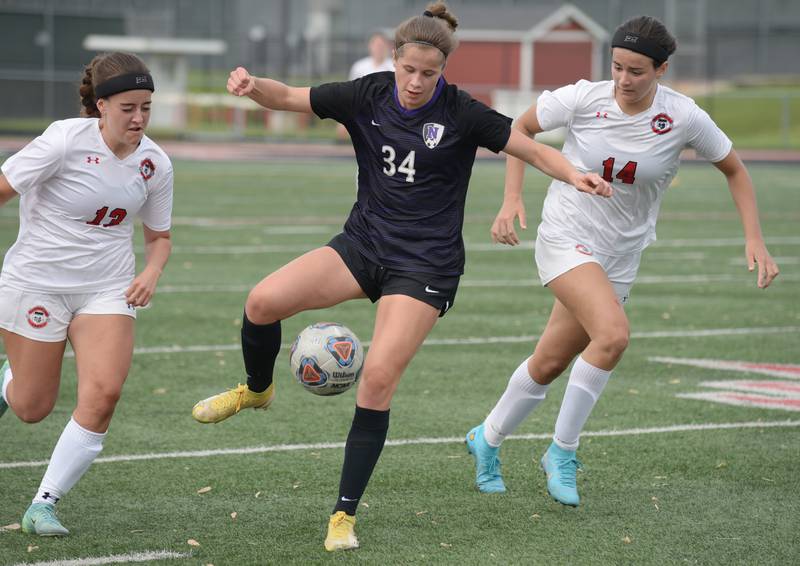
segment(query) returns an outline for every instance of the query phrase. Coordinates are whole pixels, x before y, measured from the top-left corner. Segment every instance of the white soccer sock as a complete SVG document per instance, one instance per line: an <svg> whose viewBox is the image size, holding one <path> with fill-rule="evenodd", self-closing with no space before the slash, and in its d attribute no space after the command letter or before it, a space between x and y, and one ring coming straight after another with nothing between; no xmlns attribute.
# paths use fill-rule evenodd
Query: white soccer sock
<svg viewBox="0 0 800 566"><path fill-rule="evenodd" d="M580 356L574 362L555 427L554 442L564 450L577 450L580 434L595 404L607 383L612 372L592 366Z"/></svg>
<svg viewBox="0 0 800 566"><path fill-rule="evenodd" d="M2 377L2 387L1 391L3 399L8 403L8 399L6 393L8 385L13 378L11 371L10 366L9 366L4 373Z"/></svg>
<svg viewBox="0 0 800 566"><path fill-rule="evenodd" d="M45 474L33 502L54 504L66 494L84 474L101 450L106 433L97 433L84 429L72 417L61 435L55 447Z"/></svg>
<svg viewBox="0 0 800 566"><path fill-rule="evenodd" d="M528 371L528 358L514 371L502 396L484 422L484 438L490 446L499 447L506 437L514 432L519 425L538 404L544 400L549 385L542 385L534 381Z"/></svg>

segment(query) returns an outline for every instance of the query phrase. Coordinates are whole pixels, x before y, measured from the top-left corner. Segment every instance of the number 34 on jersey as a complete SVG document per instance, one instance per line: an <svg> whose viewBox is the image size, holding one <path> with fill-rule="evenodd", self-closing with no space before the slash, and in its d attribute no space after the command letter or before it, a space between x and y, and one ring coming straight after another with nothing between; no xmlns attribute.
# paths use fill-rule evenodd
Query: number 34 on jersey
<svg viewBox="0 0 800 566"><path fill-rule="evenodd" d="M415 151L411 150L402 160L399 165L395 164L397 157L397 152L391 145L383 145L381 149L384 163L383 171L387 176L392 177L397 173L406 176L405 181L409 183L414 182L415 172Z"/></svg>

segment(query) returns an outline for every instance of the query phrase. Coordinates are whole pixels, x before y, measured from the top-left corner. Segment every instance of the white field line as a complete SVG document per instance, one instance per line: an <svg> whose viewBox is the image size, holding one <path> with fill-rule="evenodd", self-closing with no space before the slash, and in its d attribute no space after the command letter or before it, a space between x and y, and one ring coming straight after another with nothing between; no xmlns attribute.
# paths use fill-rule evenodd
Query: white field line
<svg viewBox="0 0 800 566"><path fill-rule="evenodd" d="M740 273L736 274L686 275L668 275L664 276L654 275L649 276L645 275L637 277L635 285L670 284L727 283L738 283L744 285L752 285L754 276L747 273ZM165 285L158 288L157 293L242 293L249 292L253 284L217 285ZM465 280L460 283L460 288L502 288L541 287L540 282L532 277L509 280ZM800 281L800 273L782 273L776 281Z"/></svg>
<svg viewBox="0 0 800 566"><path fill-rule="evenodd" d="M796 265L800 264L800 257L796 256L779 256L777 257L773 257L773 259L779 266L792 265ZM746 260L742 257L734 257L729 260L729 264L735 266L741 266L746 265Z"/></svg>
<svg viewBox="0 0 800 566"><path fill-rule="evenodd" d="M737 406L755 408L776 409L788 411L800 411L800 405L799 407L795 399L783 399L773 396L737 393L732 391L723 391L721 392L685 393L676 394L677 398L699 400Z"/></svg>
<svg viewBox="0 0 800 566"><path fill-rule="evenodd" d="M302 253L326 244L321 241L312 243L242 245L226 246L188 246L177 245L172 248L172 254L223 255L234 255L284 253ZM673 248L714 247L744 247L744 242L742 238L728 238L706 239L690 239L659 240L649 249ZM533 250L535 241L526 240L515 246L496 244L490 242L466 243L465 247L467 252L483 252ZM782 237L768 238L767 243L772 246L779 245L800 245L800 237ZM137 248L138 254L143 252L143 248Z"/></svg>
<svg viewBox="0 0 800 566"><path fill-rule="evenodd" d="M695 239L659 239L650 246L648 250L667 248L722 247L744 247L744 238L697 238ZM486 242L476 243L466 243L466 251L510 251L523 249L530 250L534 249L534 240L522 240L518 246L511 246ZM800 245L800 237L794 236L768 238L767 242L770 246L781 245Z"/></svg>
<svg viewBox="0 0 800 566"><path fill-rule="evenodd" d="M733 390L745 393L757 394L780 398L800 399L800 384L795 382L779 381L737 380L725 380L723 381L703 381L698 384L701 387L720 389L728 391Z"/></svg>
<svg viewBox="0 0 800 566"><path fill-rule="evenodd" d="M177 245L172 248L172 254L219 255L237 255L283 253L304 253L325 244L325 241L310 243L242 245L226 246L189 246ZM742 238L729 238L707 239L690 239L659 240L649 249L708 247L744 247L744 242ZM467 243L465 247L467 252L505 252L525 250L529 251L534 249L534 241L525 240L515 247L487 242L475 243ZM800 237L782 237L768 238L767 243L772 246L779 245L800 245ZM137 247L136 252L140 254L144 252L143 248ZM2 249L3 253L8 250Z"/></svg>
<svg viewBox="0 0 800 566"><path fill-rule="evenodd" d="M101 457L94 460L94 464L139 461L148 461L165 459L200 458L228 455L244 455L268 453L280 453L307 450L338 449L344 448L345 442L289 444L235 448L136 454ZM660 427L582 432L581 437L600 437L633 436L682 432L740 429L769 428L783 427L785 428L800 427L800 420L784 420L780 421L752 421L729 423L706 423L675 425ZM386 446L407 446L457 444L465 442L463 436L453 437L399 439L386 441ZM48 461L38 461L0 462L0 469L27 468L45 466ZM507 436L508 440L538 440L551 438L553 433L532 433Z"/></svg>
<svg viewBox="0 0 800 566"><path fill-rule="evenodd" d="M685 358L660 356L648 357L648 361L670 364L683 365L709 369L760 374L783 378L798 379L800 376L796 371L793 371L789 364L768 363L761 363L749 361L725 360Z"/></svg>
<svg viewBox="0 0 800 566"><path fill-rule="evenodd" d="M74 559L63 559L30 563L26 562L18 563L12 566L87 566L128 563L145 562L150 562L156 560L161 560L187 558L191 556L189 553L179 553L168 551L152 551L147 552L113 555L101 557L90 557Z"/></svg>
<svg viewBox="0 0 800 566"><path fill-rule="evenodd" d="M800 331L800 326L784 326L780 327L719 328L715 329L635 332L631 333L631 338L641 339L686 338L730 336L796 333ZM425 340L422 346L461 346L499 344L532 343L539 339L539 335L524 335L520 336L499 336L429 339ZM176 345L134 348L134 355L163 354L201 353L224 351L239 351L242 347L237 343L229 344L205 345L194 345L184 346ZM280 348L288 349L292 343L284 343ZM75 353L68 351L64 357L73 357ZM361 342L367 348L370 344L370 340ZM3 353L0 360L6 359Z"/></svg>

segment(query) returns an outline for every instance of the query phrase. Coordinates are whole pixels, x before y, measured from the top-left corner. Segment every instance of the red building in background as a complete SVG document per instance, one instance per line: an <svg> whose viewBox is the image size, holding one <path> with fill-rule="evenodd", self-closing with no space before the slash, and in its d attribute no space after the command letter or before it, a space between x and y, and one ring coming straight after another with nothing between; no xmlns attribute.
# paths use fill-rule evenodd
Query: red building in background
<svg viewBox="0 0 800 566"><path fill-rule="evenodd" d="M494 11L490 8L461 7L457 12L460 23L457 33L461 43L448 61L445 73L448 82L456 84L476 98L490 105L515 113L508 105L515 106L515 95L527 96L526 106L533 102L529 97L531 92L555 88L581 79L598 80L602 79L603 50L609 40L608 32L581 10L570 4L562 5L519 7Z"/></svg>

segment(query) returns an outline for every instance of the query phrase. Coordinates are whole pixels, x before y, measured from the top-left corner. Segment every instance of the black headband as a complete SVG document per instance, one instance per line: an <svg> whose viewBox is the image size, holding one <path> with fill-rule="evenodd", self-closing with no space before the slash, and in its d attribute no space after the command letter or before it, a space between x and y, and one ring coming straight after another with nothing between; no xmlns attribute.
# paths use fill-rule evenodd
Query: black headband
<svg viewBox="0 0 800 566"><path fill-rule="evenodd" d="M396 49L399 49L408 43L412 43L427 46L434 47L440 50L444 55L447 60L447 55L436 45L430 42L419 40L411 40L400 44L396 46ZM434 17L433 13L428 10L425 10L422 15L424 17L429 17L433 18Z"/></svg>
<svg viewBox="0 0 800 566"><path fill-rule="evenodd" d="M154 93L154 83L151 75L147 73L132 73L115 76L97 85L95 89L95 99L105 98L114 94L126 91L142 89L147 89Z"/></svg>
<svg viewBox="0 0 800 566"><path fill-rule="evenodd" d="M632 32L628 32L620 29L617 30L612 39L611 46L624 48L647 56L653 59L658 67L668 59L670 53L655 42L644 36Z"/></svg>

